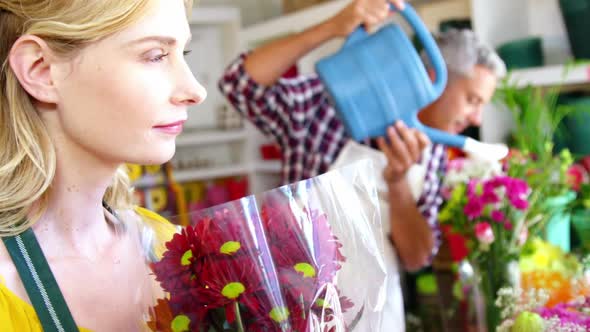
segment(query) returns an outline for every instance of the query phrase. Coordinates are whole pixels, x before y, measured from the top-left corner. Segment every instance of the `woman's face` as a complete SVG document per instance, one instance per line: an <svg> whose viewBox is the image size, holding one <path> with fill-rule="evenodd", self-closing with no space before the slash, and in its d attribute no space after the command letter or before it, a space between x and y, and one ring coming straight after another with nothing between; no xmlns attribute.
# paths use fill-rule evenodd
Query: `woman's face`
<svg viewBox="0 0 590 332"><path fill-rule="evenodd" d="M182 131L183 123L187 118L187 108L204 100L207 92L196 80L184 59L185 47L191 37L183 0L154 0L154 6L145 17L128 28L84 48L74 57L52 67L52 76L59 98L55 112L42 112L45 121L62 130L56 143L59 150L60 142L91 154L102 162L117 163L158 164L168 161L175 153L175 138Z"/></svg>

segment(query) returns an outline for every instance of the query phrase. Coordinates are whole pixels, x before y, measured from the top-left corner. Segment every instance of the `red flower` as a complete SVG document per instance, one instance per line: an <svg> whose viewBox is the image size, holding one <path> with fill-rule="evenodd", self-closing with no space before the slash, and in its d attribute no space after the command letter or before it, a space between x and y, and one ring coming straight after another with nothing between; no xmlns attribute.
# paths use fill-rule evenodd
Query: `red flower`
<svg viewBox="0 0 590 332"><path fill-rule="evenodd" d="M448 225L442 225L441 229L448 243L452 259L454 262L458 262L464 259L468 255L469 251L467 247L466 240L464 237L457 233L453 232L451 227Z"/></svg>
<svg viewBox="0 0 590 332"><path fill-rule="evenodd" d="M320 214L315 211L311 212L305 209L296 217L289 205L289 201L280 201L272 197L265 202L262 211L263 222L268 234L271 252L278 268L284 268L291 269L304 276L315 278L323 282L330 282L341 267L340 263L345 261L345 257L340 252L341 245L333 234L325 214Z"/></svg>
<svg viewBox="0 0 590 332"><path fill-rule="evenodd" d="M160 261L152 264L152 269L162 288L173 296L177 291L181 291L195 286L198 278L198 274L194 267L194 263L201 254L200 239L194 228L188 226L182 230L182 232L174 235L170 241L166 243L167 250Z"/></svg>
<svg viewBox="0 0 590 332"><path fill-rule="evenodd" d="M282 302L282 300L271 302L272 299L265 292L261 292L258 294L250 294L244 297L243 302L244 306L247 310L242 313L242 317L246 323L246 330L255 332L272 331L294 331L290 324L291 312L286 303Z"/></svg>
<svg viewBox="0 0 590 332"><path fill-rule="evenodd" d="M202 243L202 249L203 255L211 255L228 257L247 253L250 249L252 242L247 231L248 227L242 213L225 208L220 211L214 213L212 217L206 217L202 219L195 224L196 231L200 236Z"/></svg>
<svg viewBox="0 0 590 332"><path fill-rule="evenodd" d="M202 284L195 295L199 297L199 301L207 304L208 310L225 307L228 322L232 323L235 318L235 313L233 307L235 302L252 301L248 296L265 289L261 272L255 260L245 256L240 257L211 259L204 259L202 273Z"/></svg>
<svg viewBox="0 0 590 332"><path fill-rule="evenodd" d="M313 331L308 328L310 321L319 321L318 317L308 304L303 303L304 301L295 297L287 296L286 306L277 306L271 309L269 313L265 315L260 315L251 320L246 331L264 332L269 331L287 331L300 332Z"/></svg>
<svg viewBox="0 0 590 332"><path fill-rule="evenodd" d="M567 179L568 183L574 191L579 191L582 184L588 182L588 173L582 165L578 164L574 164L567 170Z"/></svg>

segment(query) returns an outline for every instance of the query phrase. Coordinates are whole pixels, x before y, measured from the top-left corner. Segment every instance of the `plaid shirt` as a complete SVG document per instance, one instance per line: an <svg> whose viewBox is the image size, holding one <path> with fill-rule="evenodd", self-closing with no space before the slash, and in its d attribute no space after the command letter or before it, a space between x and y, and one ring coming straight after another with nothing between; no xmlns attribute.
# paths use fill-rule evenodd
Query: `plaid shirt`
<svg viewBox="0 0 590 332"><path fill-rule="evenodd" d="M228 67L219 82L219 88L229 101L243 116L247 118L267 136L271 137L281 146L282 160L282 177L284 184L309 178L326 172L334 161L349 138L320 80L316 75L300 76L293 78L282 78L273 86L263 86L254 81L244 69L244 60L248 54L242 54ZM443 200L440 194L440 174L444 173L446 156L444 145L434 144L429 159L422 161L427 167L422 194L417 203L418 208L433 229L436 237L435 254L440 244L440 233L437 220L438 209Z"/></svg>

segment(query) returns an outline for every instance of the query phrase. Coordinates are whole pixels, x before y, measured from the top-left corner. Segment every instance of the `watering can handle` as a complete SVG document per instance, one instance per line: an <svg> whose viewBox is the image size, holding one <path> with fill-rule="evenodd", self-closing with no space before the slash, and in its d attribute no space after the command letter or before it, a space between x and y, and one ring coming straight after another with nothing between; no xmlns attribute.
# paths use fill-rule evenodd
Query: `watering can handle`
<svg viewBox="0 0 590 332"><path fill-rule="evenodd" d="M420 18L411 5L406 3L400 13L416 33L423 46L429 58L435 72L435 82L432 84L436 95L442 94L447 82L447 72L446 65L433 37L423 23ZM344 44L343 48L349 47L359 41L365 39L368 35L364 27L358 27L347 39ZM390 4L391 11L398 11L396 7Z"/></svg>

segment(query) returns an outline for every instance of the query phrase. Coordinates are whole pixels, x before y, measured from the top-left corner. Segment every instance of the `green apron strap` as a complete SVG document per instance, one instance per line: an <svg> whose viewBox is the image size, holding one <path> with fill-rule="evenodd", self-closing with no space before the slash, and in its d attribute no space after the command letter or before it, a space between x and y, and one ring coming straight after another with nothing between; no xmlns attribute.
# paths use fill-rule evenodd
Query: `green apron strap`
<svg viewBox="0 0 590 332"><path fill-rule="evenodd" d="M3 238L6 247L13 261L43 328L44 332L70 332L79 331L45 257L32 229L29 229L19 235Z"/></svg>

